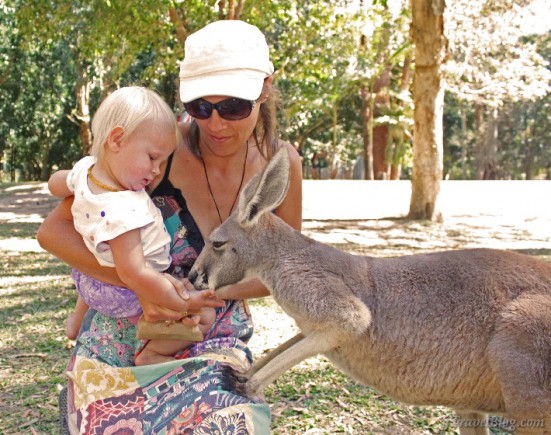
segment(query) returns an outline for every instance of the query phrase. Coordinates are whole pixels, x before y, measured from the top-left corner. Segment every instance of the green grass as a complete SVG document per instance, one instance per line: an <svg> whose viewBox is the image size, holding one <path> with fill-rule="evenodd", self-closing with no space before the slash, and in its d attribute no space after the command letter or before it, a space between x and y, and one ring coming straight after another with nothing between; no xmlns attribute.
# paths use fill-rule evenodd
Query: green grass
<svg viewBox="0 0 551 435"><path fill-rule="evenodd" d="M64 333L64 322L75 301L75 291L68 276L69 268L49 255L42 253L3 253L3 267L0 304L0 433L17 434L41 433L46 434L57 433L58 420L57 397L60 386L65 383L64 370L70 354L71 345Z"/></svg>
<svg viewBox="0 0 551 435"><path fill-rule="evenodd" d="M305 362L289 371L279 378L275 384L266 390L266 399L272 406L274 434L302 434L308 431L327 434L340 433L354 434L381 433L437 433L442 434L453 433L452 415L449 410L439 407L421 409L400 404L380 394L371 388L359 384L334 369L325 358L318 358L311 362Z"/></svg>
<svg viewBox="0 0 551 435"><path fill-rule="evenodd" d="M57 399L59 390L65 383L64 369L71 352L72 344L65 336L64 327L67 316L74 306L76 294L69 276L70 270L65 264L45 253L26 252L16 253L0 251L3 261L0 267L0 434L59 434ZM272 409L274 434L456 434L453 415L448 409L439 407L423 408L407 406L396 402L367 387L360 385L336 370L326 359L319 357L303 362L287 372L265 391L266 398ZM411 245L394 244L391 239L387 244L367 247L339 244L339 248L360 253L384 256L415 250ZM11 223L0 220L0 239L17 238L34 238L38 223ZM551 261L551 250L540 249L523 252ZM395 225L408 233L408 222L395 221ZM274 303L266 299L254 302L264 307ZM7 197L4 185L0 185L0 199ZM462 238L469 236L460 232Z"/></svg>
<svg viewBox="0 0 551 435"><path fill-rule="evenodd" d="M2 222L0 229L0 238L4 239L11 238L30 239L34 238L39 225L38 223L24 223L20 222L14 223Z"/></svg>

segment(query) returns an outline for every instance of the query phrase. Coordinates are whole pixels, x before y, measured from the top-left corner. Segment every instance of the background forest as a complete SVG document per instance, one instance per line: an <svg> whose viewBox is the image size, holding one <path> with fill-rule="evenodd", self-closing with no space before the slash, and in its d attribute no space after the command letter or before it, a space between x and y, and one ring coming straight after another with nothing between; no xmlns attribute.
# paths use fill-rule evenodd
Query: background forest
<svg viewBox="0 0 551 435"><path fill-rule="evenodd" d="M299 147L304 157L306 178L319 176L310 166L314 154L328 165L321 177L340 178L410 179L412 165L413 105L411 96L415 63L410 35L411 12L409 1L231 0L6 0L0 6L0 181L46 180L54 169L70 167L91 146L90 119L102 98L117 87L129 84L142 84L158 91L179 113L182 109L178 96L178 61L183 58L185 37L213 20L238 18L259 26L266 34L276 70L276 81L282 95L281 136ZM443 130L444 150L444 179L551 179L551 131L549 127L551 96L551 32L539 33L526 26L530 0L453 0L444 7L444 33L448 50L443 63L445 98ZM433 9L443 6L442 0L432 0Z"/></svg>

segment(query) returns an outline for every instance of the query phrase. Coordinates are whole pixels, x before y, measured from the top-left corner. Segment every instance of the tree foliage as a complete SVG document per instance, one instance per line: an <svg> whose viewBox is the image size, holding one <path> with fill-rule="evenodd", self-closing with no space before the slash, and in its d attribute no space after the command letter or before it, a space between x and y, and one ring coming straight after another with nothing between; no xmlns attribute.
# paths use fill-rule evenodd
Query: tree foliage
<svg viewBox="0 0 551 435"><path fill-rule="evenodd" d="M178 97L178 62L183 58L185 38L209 22L220 19L243 19L260 27L267 36L283 103L280 115L282 137L300 145L307 163L314 151L327 150L335 167L333 174L349 174L356 158L383 153L394 177L411 175L413 109L409 74L416 69L409 36L411 16L409 3L401 0L339 0L335 1L259 0L127 0L7 0L0 5L0 97L5 104L0 106L0 148L3 179L46 179L52 169L70 166L90 145L89 121L102 98L118 86L137 83L156 89L178 112L181 108ZM549 35L522 37L518 20L529 0L460 0L448 3L445 13L445 32L450 56L446 64L446 103L444 111L444 175L453 178L476 178L484 167L498 178L527 178L549 176L549 68ZM483 162L484 146L497 152ZM482 138L497 138L497 146Z"/></svg>

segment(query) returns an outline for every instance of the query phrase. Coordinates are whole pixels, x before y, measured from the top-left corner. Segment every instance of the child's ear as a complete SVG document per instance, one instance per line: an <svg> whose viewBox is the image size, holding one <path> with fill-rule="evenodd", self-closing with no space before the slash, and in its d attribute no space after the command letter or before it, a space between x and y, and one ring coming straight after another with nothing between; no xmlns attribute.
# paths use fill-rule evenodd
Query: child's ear
<svg viewBox="0 0 551 435"><path fill-rule="evenodd" d="M109 134L108 137L107 142L108 146L112 151L116 151L120 149L122 145L122 142L124 134L124 128L120 126L116 126L118 127L113 128Z"/></svg>

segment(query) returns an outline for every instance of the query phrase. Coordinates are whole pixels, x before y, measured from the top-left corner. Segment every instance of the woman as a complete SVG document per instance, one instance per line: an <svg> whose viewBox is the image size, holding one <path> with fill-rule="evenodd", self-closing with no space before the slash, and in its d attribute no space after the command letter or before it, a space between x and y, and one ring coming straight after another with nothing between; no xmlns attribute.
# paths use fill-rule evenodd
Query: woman
<svg viewBox="0 0 551 435"><path fill-rule="evenodd" d="M289 194L275 213L296 229L301 227L302 176L300 158L292 146L277 140L275 117L275 91L272 86L273 69L264 37L257 28L239 21L218 21L189 36L186 42L186 56L181 66L181 98L194 122L182 126L184 139L167 162L161 176L153 184L151 196L161 210L167 229L172 236L171 254L176 278L186 276L209 234L227 218L234 208L240 190L261 169L279 146L288 146L291 156L291 177ZM139 433L213 433L217 431L235 433L268 433L270 423L268 405L238 395L233 390L233 372L246 372L253 358L246 344L252 333L252 324L245 299L267 295L268 291L259 281L254 280L223 288L217 295L226 302L217 310L215 323L203 341L188 348L173 362L134 368L133 351L137 346L134 326L125 319L109 319L92 310L87 313L74 353L68 366L68 424L71 432L104 433L127 429ZM118 286L123 284L113 271L101 268L84 247L82 240L72 228L70 201L64 201L48 217L39 230L38 239L42 246L75 268L73 275L81 293L108 284ZM186 305L177 295L168 294L153 301L145 294L137 294L147 320L180 320Z"/></svg>

